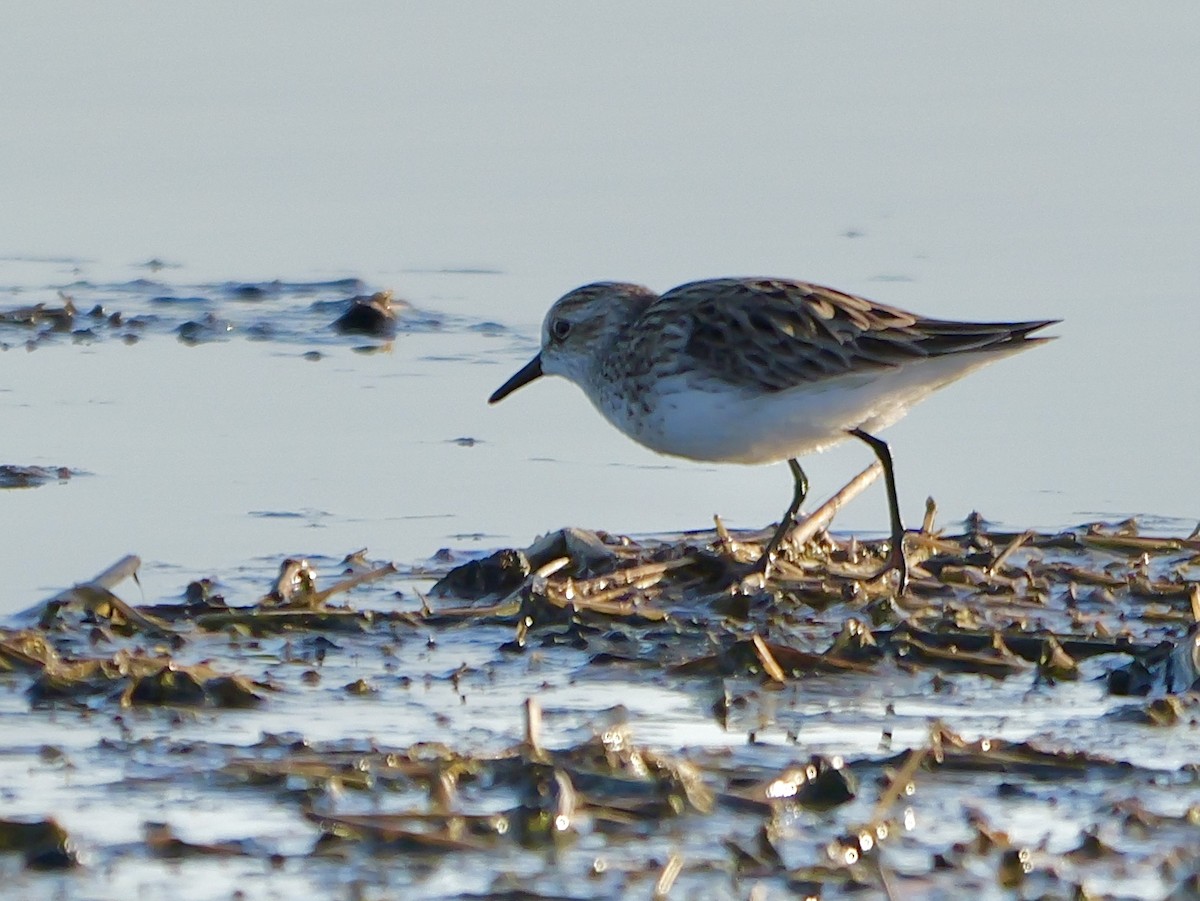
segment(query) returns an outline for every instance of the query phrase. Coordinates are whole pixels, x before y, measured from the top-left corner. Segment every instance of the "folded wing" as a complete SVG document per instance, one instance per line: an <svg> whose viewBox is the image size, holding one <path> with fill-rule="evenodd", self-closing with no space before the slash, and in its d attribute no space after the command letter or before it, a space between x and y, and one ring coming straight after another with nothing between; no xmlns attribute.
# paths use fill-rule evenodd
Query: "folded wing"
<svg viewBox="0 0 1200 901"><path fill-rule="evenodd" d="M1059 320L983 323L931 319L822 286L784 279L730 279L690 283L668 292L644 312L638 327L682 329L687 357L699 375L767 391L780 391L856 371L899 367L909 362L951 354L1007 354L1053 339L1028 336Z"/></svg>

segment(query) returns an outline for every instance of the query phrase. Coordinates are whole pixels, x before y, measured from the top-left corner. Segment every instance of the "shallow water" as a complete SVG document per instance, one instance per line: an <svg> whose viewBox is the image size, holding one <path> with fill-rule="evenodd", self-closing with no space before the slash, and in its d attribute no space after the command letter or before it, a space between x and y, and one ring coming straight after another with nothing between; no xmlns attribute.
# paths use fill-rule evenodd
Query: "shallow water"
<svg viewBox="0 0 1200 901"><path fill-rule="evenodd" d="M784 469L704 466L658 458L611 430L571 386L547 380L490 409L484 398L533 352L542 312L561 293L593 278L633 279L661 289L696 278L739 273L800 276L941 317L1012 319L1063 316L1060 341L990 368L932 398L887 433L897 457L902 505L913 522L931 494L949 523L974 510L1023 529L1141 513L1159 530L1186 533L1200 515L1200 483L1191 476L1200 427L1187 399L1200 292L1200 185L1194 177L1200 91L1196 6L1092 3L1086 13L1022 3L982 10L943 5L603 7L434 7L274 8L213 4L187 11L70 3L9 9L0 40L0 113L13 140L0 142L0 310L59 298L155 318L130 345L117 332L78 342L63 334L25 351L28 329L0 333L0 464L69 466L78 476L36 488L0 491L0 613L19 611L133 551L144 559L140 590L149 603L177 597L191 578L210 576L245 594L264 584L287 553L331 562L364 545L375 558L417 565L447 547L462 555L515 544L568 523L640 535L705 527L718 512L732 525L759 526L778 518L789 487ZM581 712L625 703L641 741L664 747L738 744L671 686L574 681L571 652L555 647L543 673L515 667L451 722L462 741L495 748L516 740L521 698L544 692L549 744L577 739ZM137 773L106 760L98 739L121 731L104 718L29 712L25 698L5 695L2 714L22 741L4 749L8 812L57 815L91 842L114 808L103 789ZM444 733L437 714L456 699L437 677L424 692L392 695L383 712L360 721L354 701L312 718L303 693L275 698L265 711L136 720L134 734L154 743L178 732L248 746L263 731L300 731L313 740L374 736L398 745ZM968 683L955 702L897 708L893 746L918 741L933 713L967 734L1035 735L1044 725L1037 698L997 697L990 682ZM847 701L824 682L782 706L803 719L805 751L876 747L885 698ZM250 898L348 890L325 871L189 861L193 898L245 884ZM331 334L332 302L387 287L416 307L391 346ZM1144 730L1135 740L1109 735L1119 758L1177 766L1194 753L1172 730ZM817 497L832 491L868 461L866 449L845 445L806 463ZM469 632L423 655L412 671L442 676L495 642ZM144 861L108 870L107 897L179 880L172 865ZM306 847L312 830L249 800L264 842ZM838 529L880 534L887 518L878 486L839 514ZM41 742L79 754L98 785L30 762ZM209 314L234 326L227 337L185 346L173 329ZM113 822L128 841L161 802L150 792ZM1085 728L1105 705L1094 684L1066 689ZM469 890L444 869L428 877L428 898ZM199 839L210 800L178 788ZM72 881L38 890L93 897Z"/></svg>
<svg viewBox="0 0 1200 901"><path fill-rule="evenodd" d="M1200 488L1186 476L1200 433L1172 388L1190 373L1200 270L1191 242L1200 225L1200 189L1192 176L1200 66L1187 41L1199 13L1185 4L1148 14L1116 4L1090 5L1086 18L1035 6L920 12L769 5L686 14L620 6L546 16L537 3L504 14L367 6L355 12L236 10L237 29L219 5L185 17L100 13L84 4L12 12L0 65L7 121L23 137L1 146L0 286L17 289L16 301L53 300L54 289L83 281L112 301L136 279L160 281L164 294L207 297L215 308L287 330L289 316L229 299L228 283L354 279L371 288L387 288L446 321L444 335L404 336L390 357L335 353L319 366L257 365L289 352L273 343L175 353L154 343L122 356L119 349L58 350L51 359L7 353L0 363L5 414L22 416L4 461L88 467L99 451L73 455L64 413L105 403L115 426L105 431L131 452L137 428L190 408L217 436L244 438L246 483L293 483L277 506L339 516L370 516L363 502L390 500L393 516L434 516L424 535L401 525L358 531L351 541L415 560L465 534L532 536L567 522L635 532L699 528L717 511L734 524L757 525L778 518L788 475L772 468L702 467L656 457L610 430L569 385L546 382L488 410L481 400L532 352L537 322L554 297L594 277L644 281L659 290L694 278L743 272L804 277L949 318L1064 318L1061 341L997 365L934 397L889 432L901 470L901 498L911 518L931 493L950 519L981 509L988 517L1025 526L1137 514L1195 518ZM146 553L146 534L132 528L125 542L149 560L230 562L204 546L225 541L234 517L259 509L207 475L184 429L148 442L173 442L171 469L207 484L192 519L226 524L188 541L186 557ZM808 462L815 489L835 486L863 466L866 450L853 445ZM51 525L27 506L18 512L38 541L5 547L6 560L36 560ZM882 530L883 493L876 491L844 513L845 528ZM370 457L384 491L329 498ZM15 593L59 583L45 565L13 572ZM145 366L122 390L137 408L121 408L101 357L123 372ZM311 409L310 442L330 442L310 457L294 434ZM472 333L469 323L497 322L510 328L496 342ZM372 436L337 444L312 432L368 429ZM482 442L467 452L442 442L459 436ZM120 511L118 492L88 504ZM296 350L328 343L317 329ZM156 272L137 265L155 257L171 266Z"/></svg>
<svg viewBox="0 0 1200 901"><path fill-rule="evenodd" d="M1188 39L1200 24L1186 3L1136 11L1119 4L1090 4L1087 17L1031 5L972 12L932 4L918 13L885 5L825 10L779 4L681 14L629 4L550 16L535 2L505 12L368 7L351 14L310 8L294 16L213 6L188 16L103 15L85 4L14 12L0 69L14 141L0 146L6 213L0 225L1 284L32 288L75 282L120 283L148 273L131 265L155 257L183 267L159 273L169 283L359 278L435 312L498 321L516 330L471 374L440 366L430 384L442 400L426 440L472 435L500 454L513 482L527 486L517 510L456 502L490 484L484 477L442 507L465 518L429 543L391 546L401 558L423 555L458 531L528 536L567 521L633 532L700 527L716 512L750 526L777 518L788 477L780 471L673 464L636 447L604 424L569 385L544 383L489 411L481 401L529 353L542 312L563 291L594 278L636 279L661 289L695 278L743 272L806 277L938 316L1018 319L1063 316L1062 341L983 371L929 401L889 432L901 467L904 508L916 512L931 493L953 519L976 508L1001 521L1048 526L1136 513L1195 518L1200 490L1186 475L1200 425L1179 410L1177 387L1190 371L1200 269L1191 241L1200 225L1200 188L1193 177L1200 67ZM427 411L389 381L379 394L377 445L403 447L404 424ZM846 446L810 462L814 486L835 486L861 467L865 449ZM453 452L400 460L453 491ZM880 492L845 513L847 528L882 529L883 498ZM614 468L629 491L583 491ZM25 380L10 355L0 387L18 389ZM415 372L402 353L380 376ZM12 261L13 257L68 260L58 267Z"/></svg>
<svg viewBox="0 0 1200 901"><path fill-rule="evenodd" d="M414 276L424 290L410 293L393 341L338 335L330 327L350 297L384 287L357 279L192 282L178 269L131 267L110 283L88 279L89 263L0 262L0 272L27 279L0 294L3 310L70 299L80 311L72 332L0 324L3 366L10 376L0 398L8 429L5 463L69 468L79 474L69 481L3 494L6 514L21 525L0 550L8 581L0 609L16 610L64 585L64 561L87 573L130 551L146 559L149 594L179 587L154 581L158 569L190 579L276 553L341 553L364 545L402 562L426 559L445 546L469 549L522 543L567 522L638 534L701 527L717 512L732 526L759 526L777 518L790 486L783 467L728 467L669 460L640 449L606 425L572 386L547 379L491 409L485 397L536 349L531 330L490 317L471 300L510 279L499 273L451 272ZM996 400L997 410L979 409L989 382L1025 384L1040 361L1071 345L1066 339L983 372L930 401L888 433L898 460L902 504L912 521L931 485L944 519L954 520L977 508L999 522L1057 526L1130 512L1105 501L1136 483L1147 499L1165 495L1150 526L1186 530L1190 481L1162 477L1163 467L1128 469L1114 482L1109 447L1070 450L1088 434L1065 436L1022 415L1002 420L1001 405L1067 404L1070 382ZM829 491L865 463L866 448L845 446L806 461L815 495ZM840 514L838 527L875 534L887 523L882 493L877 487ZM1069 453L1090 454L1054 489L1040 485ZM119 326L87 315L96 305L125 319ZM1173 442L1151 445L1168 457L1186 448ZM180 330L197 323L203 327L183 341Z"/></svg>

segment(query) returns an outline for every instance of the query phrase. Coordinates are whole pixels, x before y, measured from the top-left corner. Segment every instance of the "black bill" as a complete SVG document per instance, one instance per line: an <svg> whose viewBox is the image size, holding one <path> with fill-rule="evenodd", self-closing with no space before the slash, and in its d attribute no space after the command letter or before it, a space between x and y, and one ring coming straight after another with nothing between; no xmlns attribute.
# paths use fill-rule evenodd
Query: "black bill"
<svg viewBox="0 0 1200 901"><path fill-rule="evenodd" d="M523 386L543 375L540 353L509 379L489 397L488 404L496 403Z"/></svg>

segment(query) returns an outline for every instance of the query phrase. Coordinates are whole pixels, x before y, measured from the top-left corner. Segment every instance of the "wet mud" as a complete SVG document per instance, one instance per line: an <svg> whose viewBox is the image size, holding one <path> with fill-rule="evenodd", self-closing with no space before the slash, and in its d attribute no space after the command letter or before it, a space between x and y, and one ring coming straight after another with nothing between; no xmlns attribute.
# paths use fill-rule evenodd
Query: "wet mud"
<svg viewBox="0 0 1200 901"><path fill-rule="evenodd" d="M29 609L0 633L0 677L8 742L0 768L43 772L68 799L77 780L105 804L128 807L136 832L114 841L84 817L76 830L47 811L0 820L0 867L32 893L49 878L120 880L123 870L153 880L154 867L169 861L172 883L201 877L217 860L239 888L357 884L358 897L793 897L1191 898L1200 887L1194 850L1200 837L1200 672L1200 535L1146 535L1136 522L1095 523L1056 533L994 531L981 516L943 532L931 504L923 527L906 536L912 587L898 598L888 577L872 578L888 548L802 522L766 580L752 566L769 534L715 531L643 540L570 528L531 545L463 558L449 550L414 568L351 553L323 578L312 561L287 557L269 582L222 574L182 586L179 598L129 603L140 562L133 556ZM21 741L67 723L90 735ZM220 733L236 717L242 735ZM198 832L191 817L212 810Z"/></svg>

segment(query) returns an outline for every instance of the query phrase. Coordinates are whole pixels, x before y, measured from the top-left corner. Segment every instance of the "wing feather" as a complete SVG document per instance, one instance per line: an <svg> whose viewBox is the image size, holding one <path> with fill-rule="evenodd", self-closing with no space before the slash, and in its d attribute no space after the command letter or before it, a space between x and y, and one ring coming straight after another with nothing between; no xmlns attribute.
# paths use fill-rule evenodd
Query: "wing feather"
<svg viewBox="0 0 1200 901"><path fill-rule="evenodd" d="M705 376L734 384L750 384L761 390L778 391L864 369L891 369L907 362L946 354L1012 351L1015 345L1035 343L1050 339L1028 337L1030 333L1057 321L978 323L931 319L818 285L785 279L733 278L694 282L675 288L651 304L634 324L635 334L668 333L676 336L690 365Z"/></svg>

